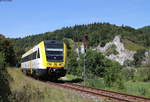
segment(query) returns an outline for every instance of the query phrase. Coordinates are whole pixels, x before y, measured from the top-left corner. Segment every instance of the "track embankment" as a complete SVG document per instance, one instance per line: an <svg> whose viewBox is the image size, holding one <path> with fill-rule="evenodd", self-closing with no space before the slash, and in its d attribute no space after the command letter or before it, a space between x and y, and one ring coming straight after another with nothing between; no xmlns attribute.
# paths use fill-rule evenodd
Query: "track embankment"
<svg viewBox="0 0 150 102"><path fill-rule="evenodd" d="M98 97L101 98L105 98L116 101L117 102L150 102L150 98L148 98L137 96L127 94L123 93L122 93L111 91L100 89L93 88L84 86L78 84L68 83L60 83L46 82L47 84L56 86L72 90L77 91L81 93L86 94L89 96L89 95L92 96Z"/></svg>

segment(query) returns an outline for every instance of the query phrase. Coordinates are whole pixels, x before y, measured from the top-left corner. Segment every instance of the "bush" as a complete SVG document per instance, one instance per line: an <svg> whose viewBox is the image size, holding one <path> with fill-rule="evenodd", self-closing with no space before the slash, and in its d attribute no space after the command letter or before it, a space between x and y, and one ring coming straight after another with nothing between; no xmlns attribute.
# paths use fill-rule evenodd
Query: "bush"
<svg viewBox="0 0 150 102"><path fill-rule="evenodd" d="M73 50L71 49L69 52L68 63L67 67L68 65L68 73L71 74L76 75L80 75L81 73L81 69L78 65L77 57L77 53Z"/></svg>
<svg viewBox="0 0 150 102"><path fill-rule="evenodd" d="M134 54L134 65L137 66L141 66L141 62L142 62L145 56L144 53L145 55L145 50L138 50L136 54Z"/></svg>
<svg viewBox="0 0 150 102"><path fill-rule="evenodd" d="M100 53L99 53L95 51L89 50L87 53L87 61L86 66L88 75L92 75L91 74L94 76L100 77L104 77L104 81L106 86L110 87L115 86L119 88L123 88L124 87L123 84L123 76L121 74L122 67L118 62L114 62L106 58L105 57L105 56Z"/></svg>
<svg viewBox="0 0 150 102"><path fill-rule="evenodd" d="M104 55L101 54L103 53L99 53L95 51L90 50L88 51L87 52L87 56L86 67L88 75L92 75L100 77L104 77L105 71L106 73L106 69L107 63L106 65L107 60Z"/></svg>
<svg viewBox="0 0 150 102"><path fill-rule="evenodd" d="M105 85L109 87L113 87L114 86L121 89L124 88L123 81L123 76L121 74L122 67L119 63L115 62L112 61L106 58L105 57L102 53L99 53L95 51L89 50L87 51L86 60L86 78L89 79L93 78L94 77L100 77L104 78ZM77 55L75 51L71 50L70 49L69 55L68 62L69 60L68 67L70 68L68 72L69 74L78 75L76 76L81 76L81 75L83 71L83 55L80 56L80 58L77 58Z"/></svg>
<svg viewBox="0 0 150 102"><path fill-rule="evenodd" d="M129 81L134 79L135 69L131 68L131 69L124 68L121 73L122 73L122 75L124 78L124 80Z"/></svg>
<svg viewBox="0 0 150 102"><path fill-rule="evenodd" d="M137 81L145 81L145 82L150 80L150 68L146 67L146 68L139 67L141 68L137 68L137 71L135 73L134 80Z"/></svg>
<svg viewBox="0 0 150 102"><path fill-rule="evenodd" d="M88 79L86 82L87 86L93 87L96 88L103 88L104 89L105 88L105 84L103 79Z"/></svg>
<svg viewBox="0 0 150 102"><path fill-rule="evenodd" d="M9 86L9 81L8 83L9 77L9 76L6 69L5 68L5 59L4 54L0 52L0 100L3 102L9 102L9 99L8 98L11 92Z"/></svg>
<svg viewBox="0 0 150 102"><path fill-rule="evenodd" d="M119 63L110 61L108 61L107 64L106 71L104 79L105 83L107 87L116 87L122 89L124 88L123 81L123 76L121 75L121 71L122 67Z"/></svg>
<svg viewBox="0 0 150 102"><path fill-rule="evenodd" d="M0 69L3 70L5 66L5 57L3 53L1 51L0 54Z"/></svg>

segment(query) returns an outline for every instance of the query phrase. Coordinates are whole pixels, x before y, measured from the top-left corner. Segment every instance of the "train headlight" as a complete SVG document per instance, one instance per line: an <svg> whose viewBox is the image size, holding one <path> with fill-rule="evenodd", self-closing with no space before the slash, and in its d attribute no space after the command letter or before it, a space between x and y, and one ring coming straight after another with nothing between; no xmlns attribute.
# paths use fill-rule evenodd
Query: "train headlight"
<svg viewBox="0 0 150 102"><path fill-rule="evenodd" d="M58 65L63 66L63 64L60 64Z"/></svg>

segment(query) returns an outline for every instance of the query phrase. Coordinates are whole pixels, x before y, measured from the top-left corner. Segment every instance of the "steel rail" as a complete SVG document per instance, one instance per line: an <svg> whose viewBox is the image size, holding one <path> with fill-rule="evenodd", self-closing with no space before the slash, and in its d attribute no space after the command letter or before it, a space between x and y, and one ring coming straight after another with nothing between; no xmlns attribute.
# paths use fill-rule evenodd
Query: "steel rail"
<svg viewBox="0 0 150 102"><path fill-rule="evenodd" d="M124 93L123 93L112 91L101 89L93 88L85 86L84 86L77 84L66 83L64 84L69 85L75 87L79 87L83 89L85 88L85 89L93 92L105 94L109 94L110 96L122 98L122 99L133 100L135 101L136 100L139 102L150 102L150 98L147 98L139 96L132 95ZM133 102L132 100L131 102Z"/></svg>
<svg viewBox="0 0 150 102"><path fill-rule="evenodd" d="M106 90L102 89L93 88L85 86L79 85L80 84L65 83L57 83L47 82L48 84L61 87L77 91L84 93L89 94L93 96L100 97L108 97L109 99L113 99L118 101L121 102L150 102L150 98L146 98L144 97L131 95L123 93L122 93L111 91Z"/></svg>
<svg viewBox="0 0 150 102"><path fill-rule="evenodd" d="M85 86L78 84L63 82L65 83L57 83L46 81L38 80L36 81L39 81L45 83L49 85L51 85L64 88L73 90L78 91L82 93L88 94L92 96L100 97L104 97L109 99L113 99L117 101L118 102L150 102L150 98L147 98L139 96L132 95L124 93L116 92L107 90L94 88ZM29 78L32 78L34 80L37 80L32 77Z"/></svg>

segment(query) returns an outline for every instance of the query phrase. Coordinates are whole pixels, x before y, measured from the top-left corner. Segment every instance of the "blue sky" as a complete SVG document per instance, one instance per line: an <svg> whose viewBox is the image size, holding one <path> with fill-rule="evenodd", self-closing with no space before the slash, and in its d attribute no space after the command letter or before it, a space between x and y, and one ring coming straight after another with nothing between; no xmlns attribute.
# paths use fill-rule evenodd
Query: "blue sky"
<svg viewBox="0 0 150 102"><path fill-rule="evenodd" d="M10 3L9 0L1 0L0 3L0 34L4 34L7 37L15 38L18 37L23 37L29 35L37 34L50 31L53 31L57 29L61 29L63 27L76 25L83 24L87 24L95 22L108 22L112 24L120 25L124 24L135 28L139 28L148 25L150 25L150 0L12 0Z"/></svg>

